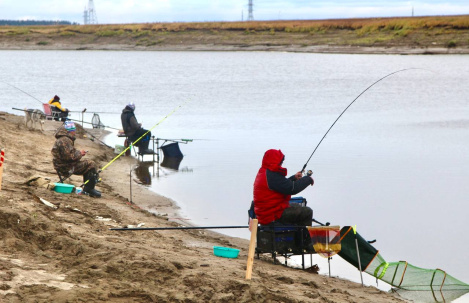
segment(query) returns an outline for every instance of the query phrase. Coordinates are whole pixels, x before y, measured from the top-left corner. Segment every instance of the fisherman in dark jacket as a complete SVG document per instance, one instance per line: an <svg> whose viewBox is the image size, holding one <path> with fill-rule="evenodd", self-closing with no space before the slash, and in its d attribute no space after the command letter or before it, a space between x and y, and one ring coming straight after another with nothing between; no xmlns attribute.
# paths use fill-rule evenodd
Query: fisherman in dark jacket
<svg viewBox="0 0 469 303"><path fill-rule="evenodd" d="M311 208L297 205L289 205L291 195L297 194L302 191L307 187L314 184L314 180L309 176L304 176L299 172L286 179L287 169L281 166L285 157L283 153L279 150L269 149L264 155L262 165L255 179L253 192L254 196L254 212L260 224L265 225L275 221L286 225L291 224L302 226L312 226L313 212Z"/></svg>
<svg viewBox="0 0 469 303"><path fill-rule="evenodd" d="M135 141L145 134L147 134L142 138L134 145L139 147L139 154L153 154L154 152L153 150L148 148L151 136L151 132L150 132L145 129L143 129L141 123L138 123L134 113L135 109L135 105L132 101L124 108L122 112L121 117L122 126L126 136L131 142Z"/></svg>
<svg viewBox="0 0 469 303"><path fill-rule="evenodd" d="M86 155L86 151L83 150L79 151L74 146L74 142L76 138L75 134L76 130L75 124L71 121L66 121L57 131L55 135L56 139L57 139L52 149L53 161L53 165L55 169L61 176L68 177L73 174L78 175L83 175L83 180L85 184L83 190L84 194L88 194L92 197L101 197L101 192L95 189L95 186L99 178L97 173L98 167L96 163L92 160L82 159L82 157Z"/></svg>

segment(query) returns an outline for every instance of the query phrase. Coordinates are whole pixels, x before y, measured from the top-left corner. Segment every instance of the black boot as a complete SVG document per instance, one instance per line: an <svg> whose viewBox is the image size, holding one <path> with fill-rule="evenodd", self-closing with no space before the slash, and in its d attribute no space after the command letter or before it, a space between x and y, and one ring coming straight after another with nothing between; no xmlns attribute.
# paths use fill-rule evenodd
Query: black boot
<svg viewBox="0 0 469 303"><path fill-rule="evenodd" d="M83 191L86 195L87 194L92 197L100 198L101 196L101 192L95 189L95 186L98 180L98 174L93 171L89 171L83 176L84 182L88 182L84 185Z"/></svg>

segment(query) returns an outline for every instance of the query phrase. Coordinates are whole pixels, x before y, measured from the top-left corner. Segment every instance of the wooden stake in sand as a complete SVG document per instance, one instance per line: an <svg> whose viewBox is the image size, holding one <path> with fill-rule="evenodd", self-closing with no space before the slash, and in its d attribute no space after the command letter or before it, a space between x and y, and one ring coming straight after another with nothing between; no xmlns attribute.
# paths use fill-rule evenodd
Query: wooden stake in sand
<svg viewBox="0 0 469 303"><path fill-rule="evenodd" d="M0 152L0 190L1 192L2 184L3 170L4 156L4 152L3 148Z"/></svg>
<svg viewBox="0 0 469 303"><path fill-rule="evenodd" d="M246 279L247 280L251 280L252 271L253 267L254 257L256 243L257 233L258 221L257 219L253 219L250 223L251 231L251 235L249 249L247 262Z"/></svg>

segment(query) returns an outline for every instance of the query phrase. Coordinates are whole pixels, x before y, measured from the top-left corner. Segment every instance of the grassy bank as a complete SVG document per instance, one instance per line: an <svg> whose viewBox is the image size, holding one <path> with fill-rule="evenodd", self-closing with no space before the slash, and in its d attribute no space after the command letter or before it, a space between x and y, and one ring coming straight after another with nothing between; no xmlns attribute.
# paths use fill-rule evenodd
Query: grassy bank
<svg viewBox="0 0 469 303"><path fill-rule="evenodd" d="M226 48L235 47L239 49L253 48L270 50L275 48L294 47L296 51L314 50L318 46L326 46L330 48L349 48L353 47L427 49L443 48L449 50L459 50L459 53L469 53L469 15L453 16L416 17L320 20L270 21L235 22L170 23L121 24L105 25L84 25L24 26L18 27L4 26L0 27L0 49L108 49L109 45L113 49L146 49L150 50L169 49Z"/></svg>

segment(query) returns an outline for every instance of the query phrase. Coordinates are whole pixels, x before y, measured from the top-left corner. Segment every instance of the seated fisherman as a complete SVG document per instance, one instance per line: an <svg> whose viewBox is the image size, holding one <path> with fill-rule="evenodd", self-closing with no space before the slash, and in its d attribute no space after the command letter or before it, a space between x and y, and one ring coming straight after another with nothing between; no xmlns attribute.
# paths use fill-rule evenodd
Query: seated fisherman
<svg viewBox="0 0 469 303"><path fill-rule="evenodd" d="M285 157L283 153L279 150L271 149L265 152L262 163L262 167L259 170L255 180L253 193L254 197L254 211L259 223L263 225L269 224L275 221L287 225L310 226L312 225L313 212L311 208L298 205L289 205L291 195L297 194L302 191L308 186L314 184L314 180L309 176L304 176L299 172L286 179L287 169L281 166Z"/></svg>
<svg viewBox="0 0 469 303"><path fill-rule="evenodd" d="M134 113L135 109L135 105L132 101L124 108L122 112L121 117L122 126L126 136L132 143L138 139L146 133L147 133L144 137L139 140L135 145L139 148L139 154L153 154L154 152L153 150L148 148L151 136L151 132L147 131L148 130L142 128L142 124L138 123Z"/></svg>
<svg viewBox="0 0 469 303"><path fill-rule="evenodd" d="M57 131L55 135L56 139L57 139L52 149L53 161L53 165L55 169L61 176L65 176L67 177L73 174L78 175L83 175L83 180L85 184L83 189L83 193L88 194L92 197L101 197L101 192L95 189L95 186L99 178L97 173L98 167L94 161L81 158L86 155L86 151L83 150L79 151L74 146L74 142L76 138L75 134L76 130L75 124L71 121L66 121Z"/></svg>
<svg viewBox="0 0 469 303"><path fill-rule="evenodd" d="M69 111L67 108L63 108L60 101L60 97L59 97L56 95L48 102L51 106L51 110L54 115L54 120L59 121L60 118L62 122L66 121L67 116L68 118Z"/></svg>

